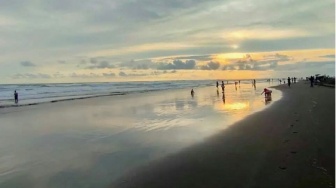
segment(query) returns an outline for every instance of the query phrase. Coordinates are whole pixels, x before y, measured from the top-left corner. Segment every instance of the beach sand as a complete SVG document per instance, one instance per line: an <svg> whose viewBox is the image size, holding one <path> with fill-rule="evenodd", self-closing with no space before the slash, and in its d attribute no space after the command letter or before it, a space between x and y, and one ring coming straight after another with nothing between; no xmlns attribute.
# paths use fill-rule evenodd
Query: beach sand
<svg viewBox="0 0 336 188"><path fill-rule="evenodd" d="M273 91L273 101L267 104L259 93L270 84L258 84L255 91L250 84L243 85L236 91L233 85L227 85L224 102L214 87L197 88L195 97L190 97L190 89L184 89L95 98L0 109L0 187L32 187L36 188L53 187L123 187L328 187L334 183L334 89L325 87L311 87L303 82L288 88L286 84L276 88L283 90L283 99L276 101L281 95L279 91ZM253 114L261 109L265 110Z"/></svg>
<svg viewBox="0 0 336 188"><path fill-rule="evenodd" d="M17 187L51 188L68 187L76 188L81 187L106 187L123 175L140 166L181 151L188 147L201 142L231 126L236 122L257 111L270 107L272 103L280 98L282 92L274 91L273 102L265 104L264 98L260 94L264 86L269 86L269 83L259 83L256 91L249 82L236 89L233 85L227 85L224 99L214 86L194 88L196 92L194 98L190 94L190 88L166 90L162 91L92 98L9 108L0 108L0 187L12 188Z"/></svg>
<svg viewBox="0 0 336 188"><path fill-rule="evenodd" d="M188 148L178 153L148 164L128 173L110 186L113 187L168 187L194 187L210 188L221 187L277 187L281 188L302 187L334 187L335 179L335 89L326 87L318 87L310 88L307 82L294 83L290 89L286 84L275 87L283 92L283 98L273 104L270 108L252 115L240 121L229 128L206 141Z"/></svg>

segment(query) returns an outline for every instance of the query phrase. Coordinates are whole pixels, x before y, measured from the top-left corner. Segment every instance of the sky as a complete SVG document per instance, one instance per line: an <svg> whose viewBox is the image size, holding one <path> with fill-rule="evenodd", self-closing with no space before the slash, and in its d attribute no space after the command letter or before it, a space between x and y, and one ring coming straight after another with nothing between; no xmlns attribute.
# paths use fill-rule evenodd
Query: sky
<svg viewBox="0 0 336 188"><path fill-rule="evenodd" d="M73 0L0 0L0 83L93 82L170 80L235 79L302 77L318 74L335 75L335 0L183 0L87 0L83 1Z"/></svg>

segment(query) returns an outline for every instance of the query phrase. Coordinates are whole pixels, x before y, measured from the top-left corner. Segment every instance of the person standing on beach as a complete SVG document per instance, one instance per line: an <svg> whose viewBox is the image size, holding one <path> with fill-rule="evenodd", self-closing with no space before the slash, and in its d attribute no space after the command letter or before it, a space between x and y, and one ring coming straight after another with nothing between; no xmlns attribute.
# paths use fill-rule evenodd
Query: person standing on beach
<svg viewBox="0 0 336 188"><path fill-rule="evenodd" d="M224 89L225 87L224 82L223 80L221 85L222 89L223 94L224 93Z"/></svg>
<svg viewBox="0 0 336 188"><path fill-rule="evenodd" d="M313 87L314 77L312 75L309 79L311 84L310 87Z"/></svg>
<svg viewBox="0 0 336 188"><path fill-rule="evenodd" d="M287 81L288 83L289 88L291 84L291 79L292 78L288 77Z"/></svg>
<svg viewBox="0 0 336 188"><path fill-rule="evenodd" d="M191 93L192 98L194 95L194 90L192 88Z"/></svg>
<svg viewBox="0 0 336 188"><path fill-rule="evenodd" d="M16 105L18 102L18 94L15 89L14 93L14 97Z"/></svg>
<svg viewBox="0 0 336 188"><path fill-rule="evenodd" d="M219 84L217 80L216 85L218 91Z"/></svg>

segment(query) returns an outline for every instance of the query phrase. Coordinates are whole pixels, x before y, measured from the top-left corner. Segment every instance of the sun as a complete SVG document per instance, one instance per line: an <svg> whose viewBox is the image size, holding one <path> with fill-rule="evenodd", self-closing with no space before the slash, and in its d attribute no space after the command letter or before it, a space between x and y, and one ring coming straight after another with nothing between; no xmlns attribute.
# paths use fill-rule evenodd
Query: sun
<svg viewBox="0 0 336 188"><path fill-rule="evenodd" d="M240 48L239 47L237 44L233 44L232 46L231 44L231 48L236 49Z"/></svg>

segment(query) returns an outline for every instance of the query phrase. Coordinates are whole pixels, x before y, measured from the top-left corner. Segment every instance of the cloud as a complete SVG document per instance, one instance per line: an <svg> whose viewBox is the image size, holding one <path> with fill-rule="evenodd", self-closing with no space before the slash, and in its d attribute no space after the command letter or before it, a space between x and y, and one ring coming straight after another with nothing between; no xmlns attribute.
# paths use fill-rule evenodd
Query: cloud
<svg viewBox="0 0 336 188"><path fill-rule="evenodd" d="M224 65L222 69L223 70L237 70L236 66L235 66L231 64L232 65Z"/></svg>
<svg viewBox="0 0 336 188"><path fill-rule="evenodd" d="M91 65L84 67L87 69L111 69L116 67L116 66L105 60L101 61L96 60L98 59L92 58L91 57L90 62Z"/></svg>
<svg viewBox="0 0 336 188"><path fill-rule="evenodd" d="M181 69L194 69L196 64L195 60L187 60L184 62L180 60L175 60L171 63L159 63L157 67L158 70L167 70L178 69L176 70Z"/></svg>
<svg viewBox="0 0 336 188"><path fill-rule="evenodd" d="M59 60L58 63L61 64L66 64L67 62L63 60Z"/></svg>
<svg viewBox="0 0 336 188"><path fill-rule="evenodd" d="M64 78L65 76L65 75L59 72L55 72L57 73L52 74L52 77L57 78Z"/></svg>
<svg viewBox="0 0 336 188"><path fill-rule="evenodd" d="M160 60L188 60L203 61L208 61L212 60L212 55L192 55L188 56L183 56L171 57L163 58Z"/></svg>
<svg viewBox="0 0 336 188"><path fill-rule="evenodd" d="M207 64L200 67L201 70L217 70L220 66L221 65L217 62L210 61L210 62L207 63Z"/></svg>
<svg viewBox="0 0 336 188"><path fill-rule="evenodd" d="M29 61L24 61L20 63L22 66L27 67L33 67L37 66L33 63Z"/></svg>
<svg viewBox="0 0 336 188"><path fill-rule="evenodd" d="M142 76L147 76L150 74L142 73L131 73L126 76L140 77L139 76L141 77Z"/></svg>
<svg viewBox="0 0 336 188"><path fill-rule="evenodd" d="M275 69L277 71L296 71L311 70L317 72L315 73L320 73L320 70L325 67L329 67L335 69L335 62L333 61L323 61L319 62L315 61L304 61L302 62L297 62L289 64L282 65L278 65ZM334 71L333 69L332 71Z"/></svg>
<svg viewBox="0 0 336 188"><path fill-rule="evenodd" d="M27 73L25 74L16 74L13 76L11 77L14 79L47 79L51 78L51 76L47 74L37 73L38 74Z"/></svg>
<svg viewBox="0 0 336 188"><path fill-rule="evenodd" d="M103 76L106 77L115 77L117 75L114 73L103 73Z"/></svg>
<svg viewBox="0 0 336 188"><path fill-rule="evenodd" d="M292 60L292 58L288 56L283 54L276 53L274 54L266 55L264 56L260 59L253 59L252 55L248 54L246 54L244 58L239 59L232 63L223 67L222 70L251 70L258 71L271 70L275 70L277 67L279 62L286 62Z"/></svg>
<svg viewBox="0 0 336 188"><path fill-rule="evenodd" d="M49 74L53 73L57 69L64 70L64 62L60 62L55 66L51 64L57 62L60 57L70 62L76 62L69 60L88 58L85 63L77 65L81 69L112 69L120 66L126 72L128 68L133 69L185 70L199 68L199 65L186 65L186 61L193 60L198 63L206 63L212 60L210 55L198 55L202 54L212 54L236 52L259 52L282 51L305 49L319 49L334 48L335 30L334 8L335 2L331 0L321 1L311 0L279 1L259 0L255 1L243 0L187 0L183 1L175 0L87 0L82 2L74 0L45 0L41 1L31 0L15 0L11 1L0 1L0 50L3 54L1 58L3 62L20 62L22 57L31 61L44 68L53 67ZM265 57L264 60L256 60L252 62L239 63L232 65L225 65L222 69L236 69L249 70L272 69L278 66L282 60L276 60L282 57ZM173 59L151 62L134 61L128 64L118 64L126 59L156 59L172 55ZM12 67L1 66L0 80L5 77L3 72L10 72ZM67 72L75 72L76 68L69 65ZM185 64L174 64L174 60ZM212 69L207 66L203 69ZM101 56L98 52L104 52ZM32 65L21 65L27 67Z"/></svg>
<svg viewBox="0 0 336 188"><path fill-rule="evenodd" d="M70 75L69 73L69 77L74 78L94 78L101 77L101 75L95 73L83 74L75 73L71 73Z"/></svg>
<svg viewBox="0 0 336 188"><path fill-rule="evenodd" d="M335 59L335 54L332 54L328 55L321 56L319 57L326 58Z"/></svg>
<svg viewBox="0 0 336 188"><path fill-rule="evenodd" d="M124 77L128 75L126 73L121 71L120 73L119 71L119 76Z"/></svg>
<svg viewBox="0 0 336 188"><path fill-rule="evenodd" d="M126 67L132 69L147 69L154 68L154 70L156 66L154 62L153 62L149 59L145 59L147 60L137 60L125 61L119 64L119 67Z"/></svg>

